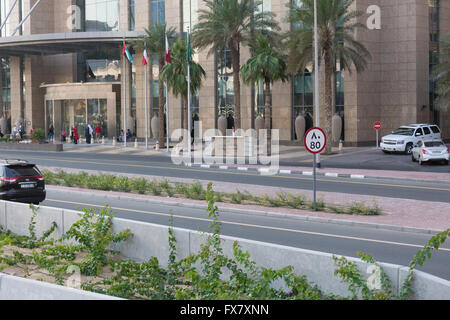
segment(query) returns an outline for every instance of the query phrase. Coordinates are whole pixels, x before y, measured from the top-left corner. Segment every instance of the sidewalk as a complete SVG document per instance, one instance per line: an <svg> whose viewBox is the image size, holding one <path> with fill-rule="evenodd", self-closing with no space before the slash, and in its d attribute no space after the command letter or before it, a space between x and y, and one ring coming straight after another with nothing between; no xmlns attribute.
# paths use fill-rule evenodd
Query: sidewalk
<svg viewBox="0 0 450 320"><path fill-rule="evenodd" d="M430 230L444 230L450 227L450 203L432 202L404 199L326 192L318 192L317 197L326 203L340 205L349 205L353 202L365 202L367 206L375 203L382 209L382 216L359 216L298 210L283 208L273 208L249 205L241 205L224 203L218 204L219 208L230 209L239 209L244 212L257 211L269 214L276 214L287 215L304 219L311 218L319 218L330 223L356 223L379 228L402 230L406 228L417 228L424 232L430 232ZM220 182L213 182L215 191L232 193L237 191L246 192L255 195L265 195L274 196L281 191L294 194L302 194L311 200L313 196L312 191L283 188ZM139 199L152 199L182 205L194 204L199 205L205 205L205 202L186 199L157 197L146 195L138 195L127 193L96 191L94 192L107 195L118 194ZM149 180L161 180L165 178L157 176L147 176L132 174L120 174L113 172L102 171L101 173L132 177L143 177ZM65 172L75 173L83 171L92 174L99 174L100 171L72 169L64 169ZM167 178L172 182L183 182L192 183L192 179L174 178ZM41 166L42 169L57 170L58 168ZM210 181L199 180L205 187ZM55 188L60 189L64 187L52 187L48 189Z"/></svg>

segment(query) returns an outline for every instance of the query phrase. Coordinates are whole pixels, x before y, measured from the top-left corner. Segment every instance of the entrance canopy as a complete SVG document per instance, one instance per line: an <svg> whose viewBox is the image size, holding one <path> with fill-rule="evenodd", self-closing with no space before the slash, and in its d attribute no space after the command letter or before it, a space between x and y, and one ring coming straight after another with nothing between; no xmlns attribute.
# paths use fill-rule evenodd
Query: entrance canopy
<svg viewBox="0 0 450 320"><path fill-rule="evenodd" d="M110 48L112 49L121 47L123 41L135 40L146 33L143 31L120 31L118 32L84 32L62 33L40 34L24 36L6 37L0 38L0 56L9 56L36 55L51 55L73 53L94 50L102 50Z"/></svg>

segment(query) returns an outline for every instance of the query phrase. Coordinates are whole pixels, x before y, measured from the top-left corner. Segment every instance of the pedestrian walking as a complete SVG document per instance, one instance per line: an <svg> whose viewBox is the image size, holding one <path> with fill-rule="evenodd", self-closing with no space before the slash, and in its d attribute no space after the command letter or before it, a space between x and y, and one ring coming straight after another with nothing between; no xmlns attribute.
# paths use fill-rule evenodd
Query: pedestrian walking
<svg viewBox="0 0 450 320"><path fill-rule="evenodd" d="M20 138L22 141L25 131L24 127L22 123L20 123L19 128L19 132Z"/></svg>
<svg viewBox="0 0 450 320"><path fill-rule="evenodd" d="M53 124L51 124L48 131L48 137L49 141L53 141L54 135L54 129Z"/></svg>
<svg viewBox="0 0 450 320"><path fill-rule="evenodd" d="M62 130L61 135L61 142L66 142L66 140L67 132L64 130Z"/></svg>
<svg viewBox="0 0 450 320"><path fill-rule="evenodd" d="M73 142L74 144L78 144L79 136L78 132L76 127L73 127L72 130L72 136Z"/></svg>
<svg viewBox="0 0 450 320"><path fill-rule="evenodd" d="M17 137L18 131L17 125L14 125L12 132L13 134L13 138L15 139Z"/></svg>
<svg viewBox="0 0 450 320"><path fill-rule="evenodd" d="M101 142L100 141L101 132L101 128L99 124L98 123L95 129L97 143Z"/></svg>
<svg viewBox="0 0 450 320"><path fill-rule="evenodd" d="M91 125L89 124L88 123L89 137L89 143L92 143L92 140L96 139L94 137L94 131Z"/></svg>

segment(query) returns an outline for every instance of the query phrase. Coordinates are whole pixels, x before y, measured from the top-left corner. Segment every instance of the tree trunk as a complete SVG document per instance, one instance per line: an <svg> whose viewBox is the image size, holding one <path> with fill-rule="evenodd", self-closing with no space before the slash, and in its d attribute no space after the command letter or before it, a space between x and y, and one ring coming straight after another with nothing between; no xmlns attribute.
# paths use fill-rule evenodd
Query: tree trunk
<svg viewBox="0 0 450 320"><path fill-rule="evenodd" d="M164 88L164 84L160 77L159 82L159 115L159 133L158 137L159 147L161 148L165 148L165 119L164 110L165 105ZM160 76L165 63L164 61L164 57L159 56L159 74Z"/></svg>
<svg viewBox="0 0 450 320"><path fill-rule="evenodd" d="M327 144L324 151L325 154L330 154L332 151L332 138L331 140L332 132L332 124L333 104L332 106L333 99L332 95L333 91L332 86L333 74L334 76L333 59L329 51L326 51L324 59L325 67L324 65L325 71L325 114L326 118L325 129L325 133L327 137Z"/></svg>
<svg viewBox="0 0 450 320"><path fill-rule="evenodd" d="M234 101L234 125L236 129L241 129L241 121L240 88L240 54L239 43L232 42L231 47L231 54L233 70L233 79Z"/></svg>
<svg viewBox="0 0 450 320"><path fill-rule="evenodd" d="M266 78L265 81L265 128L267 131L267 149L268 155L271 155L271 127L272 111L271 104L270 79Z"/></svg>

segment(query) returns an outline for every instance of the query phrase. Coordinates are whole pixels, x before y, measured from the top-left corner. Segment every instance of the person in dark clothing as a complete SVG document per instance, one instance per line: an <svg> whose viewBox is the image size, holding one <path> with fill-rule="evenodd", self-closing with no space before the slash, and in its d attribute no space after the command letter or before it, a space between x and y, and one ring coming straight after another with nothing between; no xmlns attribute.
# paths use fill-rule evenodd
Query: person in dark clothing
<svg viewBox="0 0 450 320"><path fill-rule="evenodd" d="M48 131L48 138L51 142L53 140L54 134L54 129L53 124L51 124Z"/></svg>
<svg viewBox="0 0 450 320"><path fill-rule="evenodd" d="M233 129L234 125L234 119L232 115L230 113L227 118L227 129Z"/></svg>
<svg viewBox="0 0 450 320"><path fill-rule="evenodd" d="M86 126L85 131L86 143L89 144L91 143L90 131L88 126Z"/></svg>

